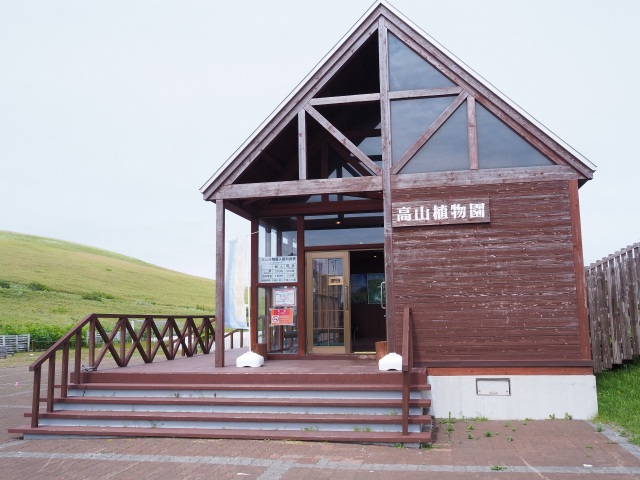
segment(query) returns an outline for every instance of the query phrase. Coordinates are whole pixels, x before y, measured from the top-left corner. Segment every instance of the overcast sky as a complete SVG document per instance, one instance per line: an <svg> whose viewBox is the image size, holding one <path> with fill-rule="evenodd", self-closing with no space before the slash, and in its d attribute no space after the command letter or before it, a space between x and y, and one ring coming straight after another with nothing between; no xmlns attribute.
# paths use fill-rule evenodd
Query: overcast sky
<svg viewBox="0 0 640 480"><path fill-rule="evenodd" d="M215 205L203 201L199 189L372 5L372 0L235 0L231 1L147 0L100 1L0 0L0 229L45 236L101 247L186 273L213 278L215 259ZM594 179L580 190L585 263L590 263L640 239L639 203L640 69L640 2L633 0L446 0L393 0L393 6L597 166ZM244 233L233 222L228 237Z"/></svg>

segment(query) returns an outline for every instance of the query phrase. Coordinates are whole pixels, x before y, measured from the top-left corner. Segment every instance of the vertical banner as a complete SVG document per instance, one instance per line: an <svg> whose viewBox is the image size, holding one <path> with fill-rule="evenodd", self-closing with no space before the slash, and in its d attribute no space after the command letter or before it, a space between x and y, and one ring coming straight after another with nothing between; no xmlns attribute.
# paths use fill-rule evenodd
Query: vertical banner
<svg viewBox="0 0 640 480"><path fill-rule="evenodd" d="M226 247L227 256L226 261L225 284L225 327L232 328L248 329L247 318L248 306L248 295L250 284L249 280L250 276L249 237L244 236L227 242Z"/></svg>

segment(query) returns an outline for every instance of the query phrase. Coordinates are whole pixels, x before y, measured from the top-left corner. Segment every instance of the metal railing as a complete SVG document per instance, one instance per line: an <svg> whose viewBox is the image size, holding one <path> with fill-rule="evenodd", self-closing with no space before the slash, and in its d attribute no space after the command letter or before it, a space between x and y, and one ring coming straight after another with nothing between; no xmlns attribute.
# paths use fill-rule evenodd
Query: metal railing
<svg viewBox="0 0 640 480"><path fill-rule="evenodd" d="M172 360L178 355L190 357L198 353L207 354L212 351L215 339L215 316L187 316L90 314L77 324L29 367L34 374L31 427L37 428L39 419L42 372L42 365L48 363L48 372L46 386L46 412L53 412L55 388L59 388L61 398L67 397L70 375L70 349L74 347L74 383L80 383L82 369L90 371L96 370L108 352L119 367L127 367L136 350L145 363L152 363L160 349L167 360ZM82 366L82 345L83 331L87 327L89 331L88 340L88 365ZM56 366L56 356L59 351L62 355L60 366L61 372L60 386L55 386ZM141 326L137 331L132 325L133 318L142 320ZM115 326L104 326L105 320L109 322L115 321ZM160 320L164 323L160 329L157 323ZM101 343L96 341L97 336L101 339ZM243 346L243 338L241 333L241 346ZM234 333L230 331L225 337Z"/></svg>

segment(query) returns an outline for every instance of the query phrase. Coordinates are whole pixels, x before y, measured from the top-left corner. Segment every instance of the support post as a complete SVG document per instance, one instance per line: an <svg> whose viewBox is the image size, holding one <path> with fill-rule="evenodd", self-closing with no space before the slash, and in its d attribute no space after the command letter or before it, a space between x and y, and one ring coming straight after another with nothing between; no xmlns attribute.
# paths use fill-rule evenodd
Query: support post
<svg viewBox="0 0 640 480"><path fill-rule="evenodd" d="M215 367L224 367L224 329L225 323L224 319L225 287L225 211L224 200L220 199L216 201L216 304L215 309L216 313L215 334Z"/></svg>
<svg viewBox="0 0 640 480"><path fill-rule="evenodd" d="M391 165L392 161L390 139L390 115L389 82L387 39L387 29L384 19L380 19L378 28L380 76L380 87L381 95L380 100L382 132L382 152L383 166L382 170L383 186L384 245L385 282L386 288L386 326L388 349L390 353L396 353L395 316L395 307L393 273L393 255L391 201Z"/></svg>

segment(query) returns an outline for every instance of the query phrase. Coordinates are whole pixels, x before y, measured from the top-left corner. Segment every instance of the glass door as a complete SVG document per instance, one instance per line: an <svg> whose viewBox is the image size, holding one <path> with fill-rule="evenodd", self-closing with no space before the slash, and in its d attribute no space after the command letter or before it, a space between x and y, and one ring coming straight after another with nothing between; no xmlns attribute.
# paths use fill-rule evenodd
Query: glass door
<svg viewBox="0 0 640 480"><path fill-rule="evenodd" d="M351 340L349 280L349 253L345 251L335 252L309 252L306 256L307 314L307 353L351 353Z"/></svg>

